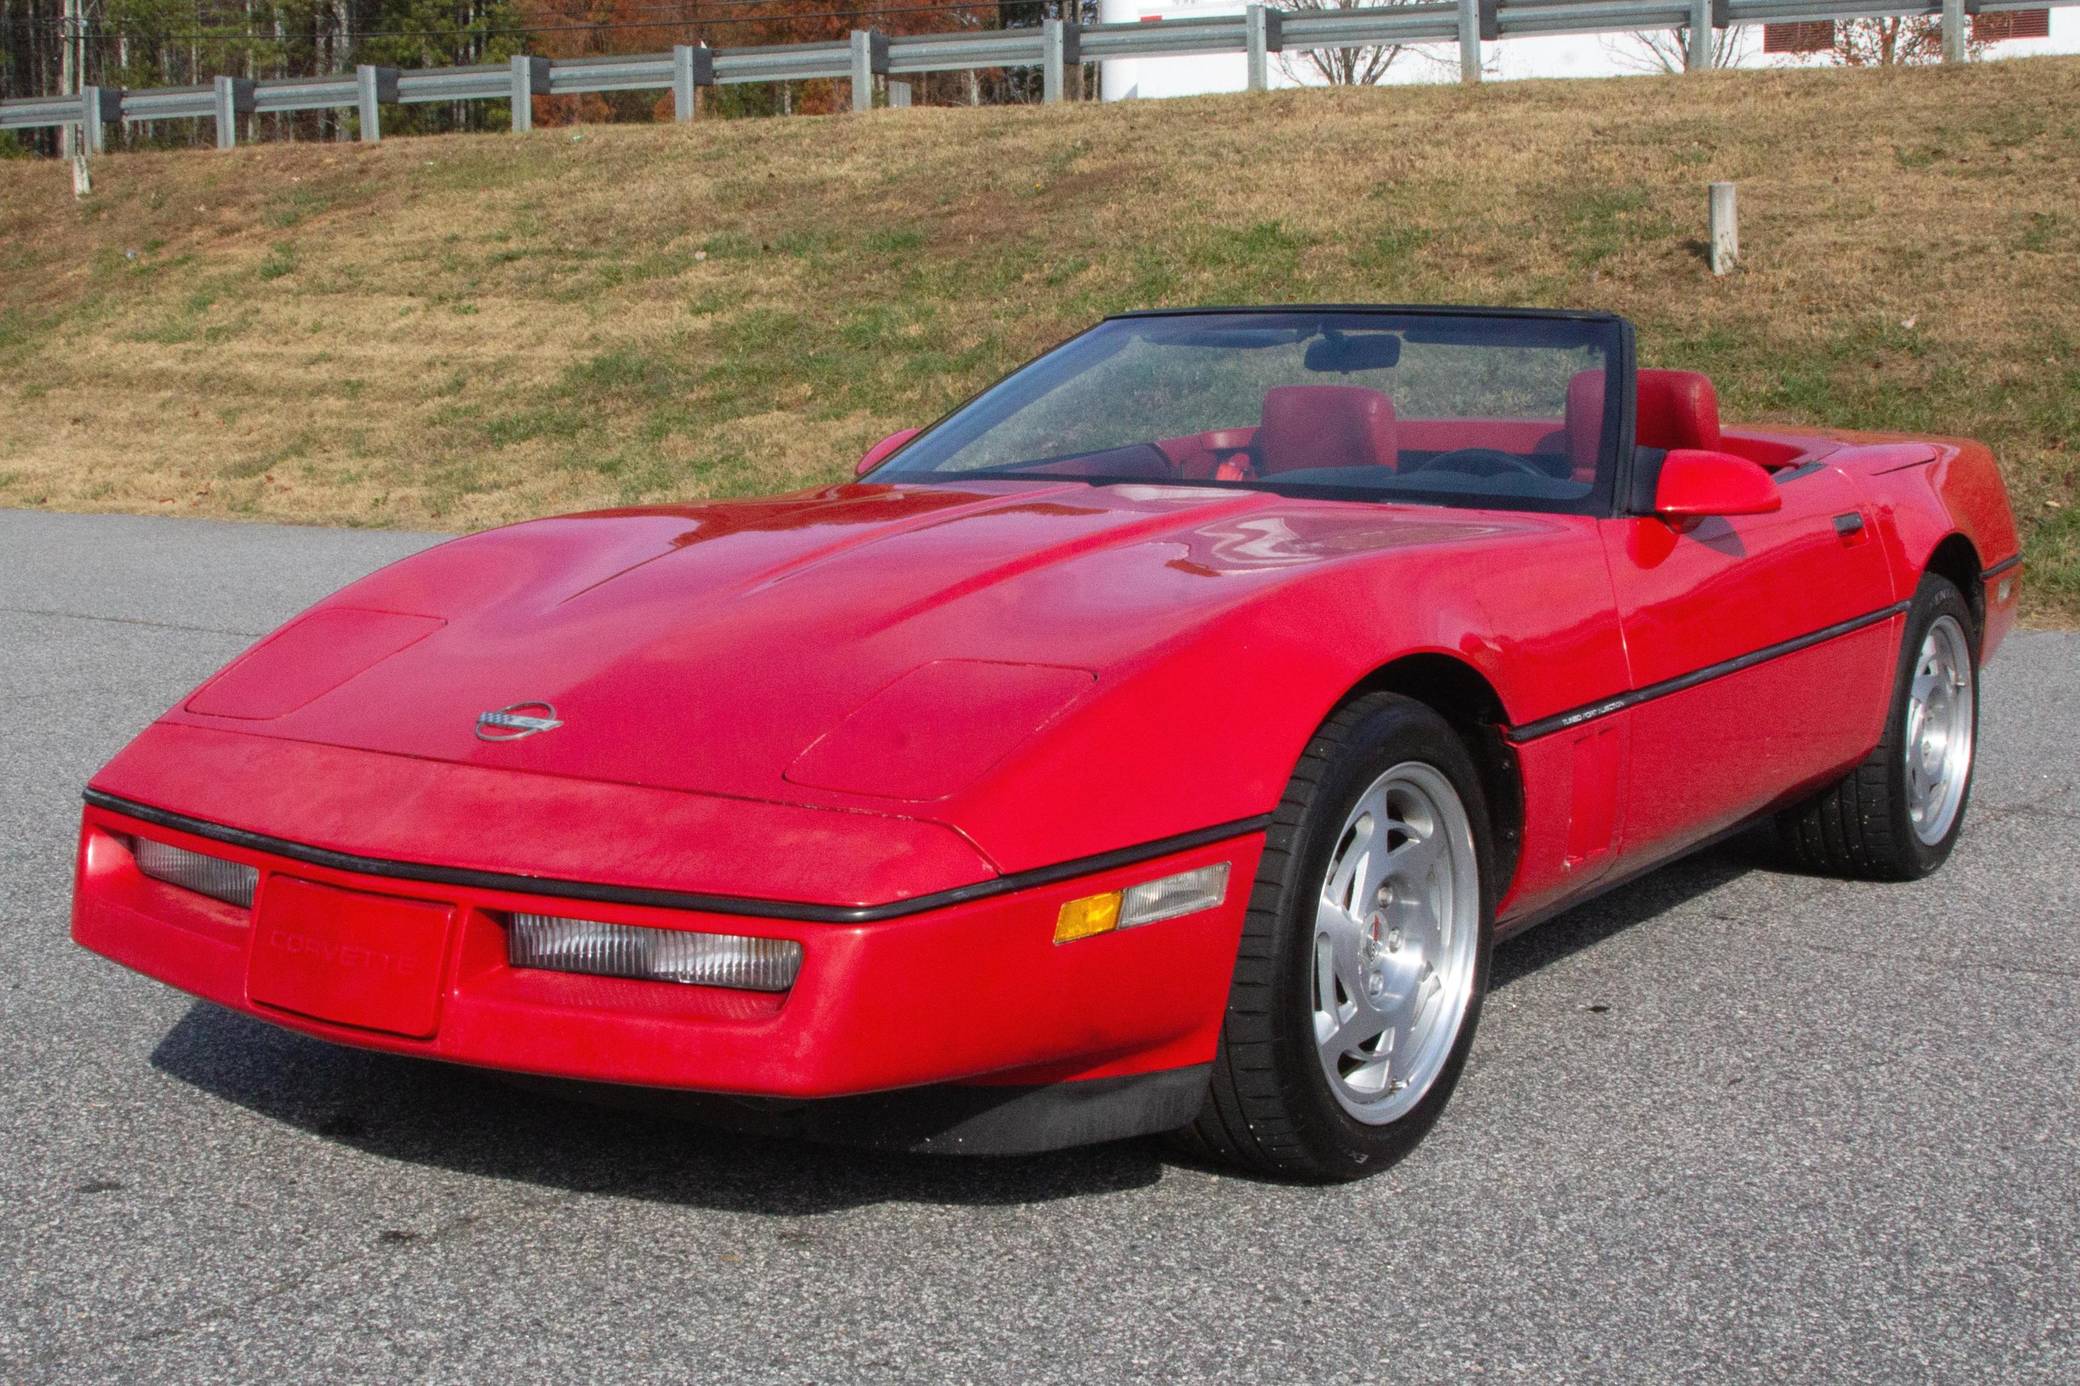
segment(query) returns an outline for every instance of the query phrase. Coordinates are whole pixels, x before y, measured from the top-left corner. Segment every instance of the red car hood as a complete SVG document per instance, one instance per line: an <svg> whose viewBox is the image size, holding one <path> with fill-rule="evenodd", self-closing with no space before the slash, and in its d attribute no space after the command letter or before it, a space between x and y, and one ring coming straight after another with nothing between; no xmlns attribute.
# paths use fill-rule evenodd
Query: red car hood
<svg viewBox="0 0 2080 1386"><path fill-rule="evenodd" d="M1078 699L1161 651L1211 614L1308 570L1363 554L1489 538L1517 527L1511 519L1372 505L1297 501L1233 490L992 484L969 488L848 485L772 500L583 515L524 524L443 544L353 585L249 651L168 716L168 721L425 759L762 800L856 803L859 793L912 802L943 798ZM562 726L520 740L480 740L479 714L532 702L550 705Z"/></svg>

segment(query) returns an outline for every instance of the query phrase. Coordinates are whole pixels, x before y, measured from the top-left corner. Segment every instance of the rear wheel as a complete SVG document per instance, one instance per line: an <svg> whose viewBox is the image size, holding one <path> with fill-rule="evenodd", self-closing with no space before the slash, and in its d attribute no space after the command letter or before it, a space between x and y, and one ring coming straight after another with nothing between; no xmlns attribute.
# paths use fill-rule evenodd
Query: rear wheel
<svg viewBox="0 0 2080 1386"><path fill-rule="evenodd" d="M1488 822L1477 769L1451 726L1426 706L1398 695L1376 694L1357 699L1330 719L1311 742L1275 815L1248 912L1208 1100L1184 1142L1198 1153L1267 1173L1324 1180L1351 1179L1385 1166L1417 1141L1450 1096L1473 1038L1492 944Z"/></svg>
<svg viewBox="0 0 2080 1386"><path fill-rule="evenodd" d="M1868 879L1911 880L1931 873L1948 858L1959 832L1969 798L1975 758L1978 699L1977 636L1970 608L1957 588L1943 577L1925 576L1909 610L1896 684L1882 739L1867 759L1839 783L1777 817L1778 838L1790 860L1803 868Z"/></svg>

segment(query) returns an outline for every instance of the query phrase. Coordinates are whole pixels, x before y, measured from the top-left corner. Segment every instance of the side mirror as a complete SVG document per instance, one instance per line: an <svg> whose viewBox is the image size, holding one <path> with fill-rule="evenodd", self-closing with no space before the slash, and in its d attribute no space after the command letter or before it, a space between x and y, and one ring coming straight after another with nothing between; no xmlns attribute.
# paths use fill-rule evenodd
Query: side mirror
<svg viewBox="0 0 2080 1386"><path fill-rule="evenodd" d="M868 449L861 457L855 468L855 477L862 477L922 431L917 428L908 428L892 433Z"/></svg>
<svg viewBox="0 0 2080 1386"><path fill-rule="evenodd" d="M1782 496L1767 470L1752 461L1729 453L1702 449L1673 449L1666 454L1658 478L1654 508L1657 515L1680 526L1707 517L1771 513L1782 508Z"/></svg>

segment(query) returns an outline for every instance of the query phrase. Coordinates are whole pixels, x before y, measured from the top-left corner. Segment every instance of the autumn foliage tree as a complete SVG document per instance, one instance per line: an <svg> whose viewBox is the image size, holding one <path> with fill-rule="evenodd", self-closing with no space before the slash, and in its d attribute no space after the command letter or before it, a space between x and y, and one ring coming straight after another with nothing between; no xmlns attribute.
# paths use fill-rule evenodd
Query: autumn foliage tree
<svg viewBox="0 0 2080 1386"><path fill-rule="evenodd" d="M676 44L700 42L699 5L658 0L521 0L518 12L521 27L527 31L528 51L545 57L564 58L656 52ZM534 97L533 119L537 125L552 126L646 117L660 106L669 111L669 96L650 91Z"/></svg>
<svg viewBox="0 0 2080 1386"><path fill-rule="evenodd" d="M852 29L870 27L897 35L1033 24L1068 7L1094 13L1095 0L609 0L79 0L0 0L0 98L75 92L81 82L132 89L205 84L218 75L270 79L350 72L359 62L413 68L497 64L522 51L557 58L660 52L683 42L729 47L840 40ZM848 83L828 80L714 89L703 97L717 115L828 111L849 107ZM645 91L535 99L538 124L670 118L670 94ZM386 133L502 127L505 110L490 101L459 101L406 105L384 115ZM249 116L240 139L348 139L356 133L350 109ZM1024 87L1008 74L931 74L917 84L919 99L1019 99ZM215 137L205 122L165 122L112 129L109 136L121 145L207 143ZM0 152L57 150L56 133L0 133Z"/></svg>
<svg viewBox="0 0 2080 1386"><path fill-rule="evenodd" d="M717 48L843 40L851 30L871 27L893 34L940 32L955 28L993 27L994 8L946 0L720 0L520 0L521 19L530 36L529 51L555 58L659 52L676 44L706 43ZM671 96L638 91L535 98L534 119L541 125L670 118ZM845 80L821 79L789 84L763 102L746 93L734 93L731 106L770 106L786 112L821 113L849 108L850 92Z"/></svg>
<svg viewBox="0 0 2080 1386"><path fill-rule="evenodd" d="M1890 16L1835 21L1832 46L1823 56L1836 64L1854 67L1888 67L1941 62L1943 54L1942 20L1932 17ZM1967 54L1975 54L1986 46L1984 42L1967 36Z"/></svg>

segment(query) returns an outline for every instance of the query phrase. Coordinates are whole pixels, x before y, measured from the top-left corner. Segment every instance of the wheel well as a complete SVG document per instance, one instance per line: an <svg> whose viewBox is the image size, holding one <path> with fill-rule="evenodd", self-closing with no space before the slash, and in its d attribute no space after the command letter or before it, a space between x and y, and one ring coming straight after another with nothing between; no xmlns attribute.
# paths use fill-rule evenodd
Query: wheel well
<svg viewBox="0 0 2080 1386"><path fill-rule="evenodd" d="M1975 642L1984 627L1984 585L1980 576L1982 569L1980 557L1970 540L1960 533L1952 533L1939 543L1929 558L1925 571L1946 578L1960 590L1973 617Z"/></svg>
<svg viewBox="0 0 2080 1386"><path fill-rule="evenodd" d="M1499 877L1498 899L1514 879L1521 848L1524 817L1523 791L1517 757L1502 733L1508 719L1501 700L1486 678L1470 665L1444 654L1416 654L1397 659L1373 672L1346 694L1343 702L1374 692L1391 692L1422 702L1443 717L1457 732L1479 770L1488 807Z"/></svg>

